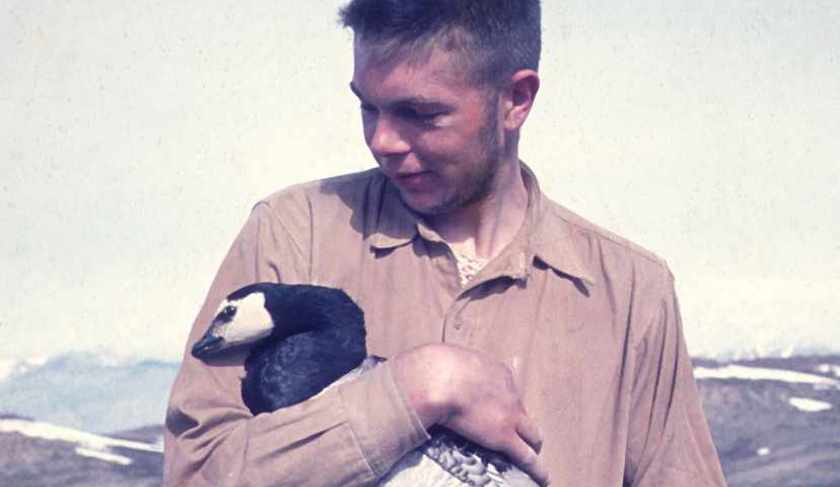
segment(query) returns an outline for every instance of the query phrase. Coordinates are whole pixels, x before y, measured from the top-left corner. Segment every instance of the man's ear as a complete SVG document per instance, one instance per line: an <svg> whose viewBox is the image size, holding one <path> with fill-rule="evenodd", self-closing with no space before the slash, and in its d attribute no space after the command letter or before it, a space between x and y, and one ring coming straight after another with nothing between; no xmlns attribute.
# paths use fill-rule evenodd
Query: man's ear
<svg viewBox="0 0 840 487"><path fill-rule="evenodd" d="M507 86L504 91L504 129L511 131L518 130L524 123L533 106L540 84L539 74L535 71L530 69L524 69L516 72L512 75Z"/></svg>

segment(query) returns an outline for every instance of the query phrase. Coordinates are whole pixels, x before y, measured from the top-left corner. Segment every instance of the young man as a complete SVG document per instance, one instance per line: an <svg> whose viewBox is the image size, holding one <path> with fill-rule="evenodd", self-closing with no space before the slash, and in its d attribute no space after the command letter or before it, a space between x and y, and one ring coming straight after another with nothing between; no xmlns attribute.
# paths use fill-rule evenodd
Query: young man
<svg viewBox="0 0 840 487"><path fill-rule="evenodd" d="M369 353L390 358L386 365L355 381L291 408L252 418L239 395L244 352L209 366L186 355L172 394L167 420L166 485L256 486L261 485L366 485L380 477L405 453L427 439L427 428L440 423L487 447L502 451L540 482L554 485L717 486L725 484L700 404L682 334L672 276L659 258L589 223L543 196L531 171L518 158L519 135L539 89L540 16L538 0L353 0L342 12L343 23L354 30L354 71L350 88L360 100L365 140L378 165L377 169L288 188L258 203L223 263L194 326L188 347L203 333L218 302L233 289L257 281L322 284L343 288L365 309Z"/></svg>

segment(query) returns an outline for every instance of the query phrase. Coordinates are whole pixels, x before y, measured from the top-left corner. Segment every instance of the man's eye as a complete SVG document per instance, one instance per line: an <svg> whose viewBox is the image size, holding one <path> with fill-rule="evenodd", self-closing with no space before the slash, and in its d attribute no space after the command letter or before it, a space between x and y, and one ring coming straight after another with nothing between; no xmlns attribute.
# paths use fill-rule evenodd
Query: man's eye
<svg viewBox="0 0 840 487"><path fill-rule="evenodd" d="M373 113L377 110L374 106L366 104L361 104L360 107L361 111L367 113Z"/></svg>
<svg viewBox="0 0 840 487"><path fill-rule="evenodd" d="M430 122L434 120L441 113L435 112L425 112L419 111L414 108L406 107L404 108L400 108L396 113L402 118L408 120L420 122Z"/></svg>

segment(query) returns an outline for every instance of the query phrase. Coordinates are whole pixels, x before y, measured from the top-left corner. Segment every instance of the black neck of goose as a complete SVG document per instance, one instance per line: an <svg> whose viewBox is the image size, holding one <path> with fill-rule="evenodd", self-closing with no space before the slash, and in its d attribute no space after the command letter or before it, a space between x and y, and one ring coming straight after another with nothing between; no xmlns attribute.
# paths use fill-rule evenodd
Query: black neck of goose
<svg viewBox="0 0 840 487"><path fill-rule="evenodd" d="M275 325L272 333L277 339L301 333L311 333L326 336L336 335L346 345L353 344L356 348L359 342L364 348L365 338L364 317L362 311L345 292L337 289L310 285L289 285L279 289L283 292L266 293L266 306Z"/></svg>

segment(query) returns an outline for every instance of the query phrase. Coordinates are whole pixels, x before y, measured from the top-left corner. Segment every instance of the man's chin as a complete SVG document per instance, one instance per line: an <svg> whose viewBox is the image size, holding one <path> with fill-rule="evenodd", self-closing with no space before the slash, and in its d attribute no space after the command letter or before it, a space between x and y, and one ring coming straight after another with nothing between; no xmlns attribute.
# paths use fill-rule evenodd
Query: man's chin
<svg viewBox="0 0 840 487"><path fill-rule="evenodd" d="M418 215L425 217L435 217L451 213L474 205L481 201L481 194L474 194L469 198L459 199L458 197L440 200L440 198L434 199L411 194L406 194L402 190L398 193L404 205Z"/></svg>
<svg viewBox="0 0 840 487"><path fill-rule="evenodd" d="M414 198L410 195L406 195L401 192L400 195L403 204L412 211L417 214L424 217L437 216L448 212L452 209L447 205L437 201L425 201L421 198Z"/></svg>

